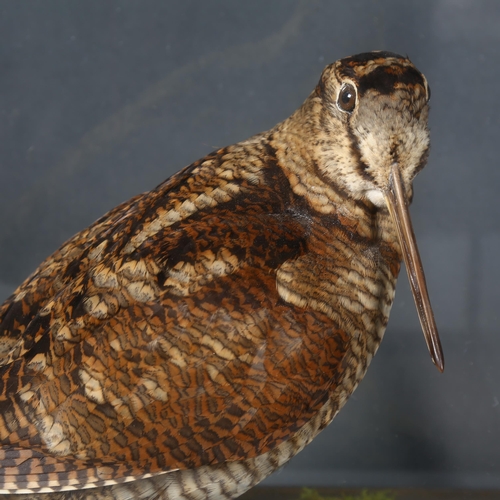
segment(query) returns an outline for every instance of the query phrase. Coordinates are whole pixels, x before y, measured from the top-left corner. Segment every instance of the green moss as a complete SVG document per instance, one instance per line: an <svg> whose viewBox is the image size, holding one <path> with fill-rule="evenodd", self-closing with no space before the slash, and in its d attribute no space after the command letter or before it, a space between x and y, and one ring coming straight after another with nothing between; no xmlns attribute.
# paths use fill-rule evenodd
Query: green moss
<svg viewBox="0 0 500 500"><path fill-rule="evenodd" d="M369 492L368 490L364 490L358 495L346 495L331 497L327 497L323 496L316 490L307 488L303 488L301 495L299 500L395 500L395 497L390 492L384 491Z"/></svg>

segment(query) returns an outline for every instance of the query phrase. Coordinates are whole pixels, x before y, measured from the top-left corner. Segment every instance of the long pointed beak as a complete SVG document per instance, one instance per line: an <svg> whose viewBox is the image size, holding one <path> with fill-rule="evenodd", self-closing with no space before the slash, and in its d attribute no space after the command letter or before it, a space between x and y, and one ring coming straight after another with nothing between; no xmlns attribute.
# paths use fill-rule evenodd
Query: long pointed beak
<svg viewBox="0 0 500 500"><path fill-rule="evenodd" d="M428 294L425 277L412 226L405 195L400 171L398 165L393 165L390 176L389 188L385 193L386 202L396 227L401 248L419 318L427 345L433 362L441 373L444 369L444 357Z"/></svg>

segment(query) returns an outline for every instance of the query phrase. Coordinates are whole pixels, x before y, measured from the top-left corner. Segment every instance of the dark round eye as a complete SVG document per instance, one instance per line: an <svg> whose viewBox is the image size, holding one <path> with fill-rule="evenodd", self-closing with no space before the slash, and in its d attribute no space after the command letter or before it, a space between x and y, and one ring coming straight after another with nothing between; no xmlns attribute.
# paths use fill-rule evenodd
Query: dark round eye
<svg viewBox="0 0 500 500"><path fill-rule="evenodd" d="M341 110L348 113L352 112L354 110L356 103L356 90L354 86L349 83L345 83L342 87L339 93L337 104L340 109Z"/></svg>

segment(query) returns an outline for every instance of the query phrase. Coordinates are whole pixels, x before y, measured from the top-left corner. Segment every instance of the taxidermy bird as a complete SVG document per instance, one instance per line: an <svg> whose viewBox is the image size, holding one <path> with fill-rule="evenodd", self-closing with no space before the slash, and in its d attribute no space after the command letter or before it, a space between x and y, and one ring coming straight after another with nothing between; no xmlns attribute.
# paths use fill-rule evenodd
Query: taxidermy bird
<svg viewBox="0 0 500 500"><path fill-rule="evenodd" d="M326 67L314 91L290 118L248 140L217 150L180 171L153 190L123 203L72 238L40 265L0 308L0 493L9 498L125 500L129 499L196 500L236 498L287 462L329 424L361 380L380 343L387 324L402 258L406 266L424 334L434 363L443 371L443 358L407 207L412 197L412 180L426 163L429 147L427 120L430 91L426 79L407 58L388 52L371 52L342 59Z"/></svg>

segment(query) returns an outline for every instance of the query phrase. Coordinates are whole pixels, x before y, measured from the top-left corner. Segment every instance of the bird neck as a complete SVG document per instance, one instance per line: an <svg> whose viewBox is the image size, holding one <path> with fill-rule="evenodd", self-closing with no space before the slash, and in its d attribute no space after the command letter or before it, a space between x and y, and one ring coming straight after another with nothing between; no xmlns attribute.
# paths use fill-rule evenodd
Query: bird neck
<svg viewBox="0 0 500 500"><path fill-rule="evenodd" d="M344 226L360 236L372 240L384 240L390 243L395 242L399 253L395 229L388 211L377 207L368 200L355 199L345 188L344 183L323 173L322 166L324 150L328 147L329 139L317 122L322 118L311 119L319 114L312 112L310 108L318 105L311 96L296 113L270 131L269 142L273 149L278 163L286 176L294 193L307 201L311 210L322 216L336 216Z"/></svg>

